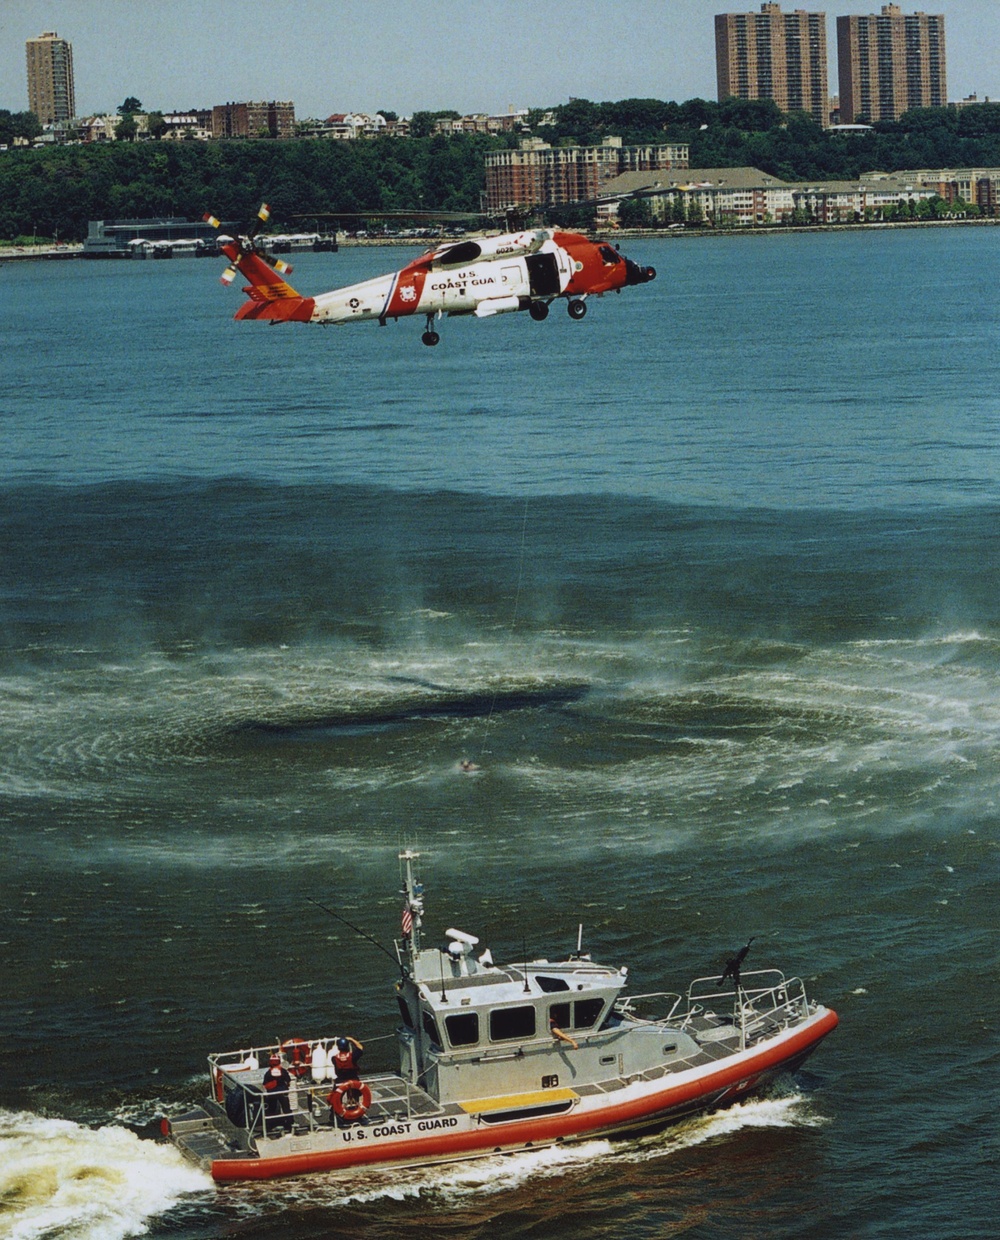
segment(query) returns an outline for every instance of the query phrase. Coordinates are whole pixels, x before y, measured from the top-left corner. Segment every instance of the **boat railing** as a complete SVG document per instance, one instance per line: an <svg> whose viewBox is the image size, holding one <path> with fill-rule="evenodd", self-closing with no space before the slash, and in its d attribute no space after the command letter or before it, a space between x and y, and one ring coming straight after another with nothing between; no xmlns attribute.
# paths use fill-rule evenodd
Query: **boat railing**
<svg viewBox="0 0 1000 1240"><path fill-rule="evenodd" d="M614 1003L613 1008L615 1014L638 1023L658 1024L671 1019L675 1014L683 1001L681 996L675 992L652 992L644 994L622 996ZM639 1014L639 1004L648 1007L658 1001L662 1005L669 1002L670 1006L664 1015L653 1017Z"/></svg>
<svg viewBox="0 0 1000 1240"><path fill-rule="evenodd" d="M291 1062L279 1043L268 1046L211 1054L208 1058L214 1100L226 1111L237 1127L246 1127L251 1134L264 1132L264 1094L258 1074L266 1067L272 1054L278 1054L291 1076L289 1096L291 1118L302 1117L310 1129L326 1124L331 1105L330 1095L334 1088L333 1080L314 1081L308 1065ZM398 1075L391 1073L372 1074L365 1072L362 1078L371 1090L377 1101L399 1115L411 1119L427 1114L428 1098L427 1092ZM241 1096L241 1100L231 1111L226 1100L236 1090ZM269 1129L281 1120L281 1116L267 1116Z"/></svg>
<svg viewBox="0 0 1000 1240"><path fill-rule="evenodd" d="M804 985L799 977L786 978L780 970L760 970L742 974L739 985L723 990L718 977L698 978L690 984L687 997L690 1012L699 1007L706 1012L731 1001L733 1020L740 1033L741 1049L761 1033L784 1028L804 1020L810 1013Z"/></svg>

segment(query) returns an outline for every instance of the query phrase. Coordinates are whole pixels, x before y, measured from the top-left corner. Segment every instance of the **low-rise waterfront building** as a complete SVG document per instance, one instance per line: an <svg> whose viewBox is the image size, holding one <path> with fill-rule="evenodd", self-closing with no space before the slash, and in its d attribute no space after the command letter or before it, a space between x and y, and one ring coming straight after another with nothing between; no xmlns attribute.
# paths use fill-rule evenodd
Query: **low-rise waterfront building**
<svg viewBox="0 0 1000 1240"><path fill-rule="evenodd" d="M157 243L176 243L189 240L192 250L199 246L207 253L217 253L218 232L207 222L189 220L177 217L162 217L149 219L120 219L89 221L87 237L82 251L85 257L119 258L128 256L136 245L151 246ZM224 224L222 228L232 227Z"/></svg>
<svg viewBox="0 0 1000 1240"><path fill-rule="evenodd" d="M822 224L846 223L880 218L887 208L928 200L939 195L939 184L925 182L913 173L868 174L856 181L832 181L785 182L754 167L691 169L675 173L627 173L605 184L597 210L598 218L610 223L616 219L622 202L637 195L648 204L651 221L662 224L669 221L704 222L717 226L751 226L772 223L811 222Z"/></svg>
<svg viewBox="0 0 1000 1240"><path fill-rule="evenodd" d="M891 175L908 178L924 188L928 188L949 203L962 203L979 208L982 214L996 217L1000 191L1000 168L970 167L908 170Z"/></svg>
<svg viewBox="0 0 1000 1240"><path fill-rule="evenodd" d="M701 220L731 225L753 225L790 217L793 210L792 187L758 169L750 167L687 169L667 174L636 172L624 174L605 184L598 212L609 220L616 218L620 202L635 194L648 202L652 220L657 222Z"/></svg>

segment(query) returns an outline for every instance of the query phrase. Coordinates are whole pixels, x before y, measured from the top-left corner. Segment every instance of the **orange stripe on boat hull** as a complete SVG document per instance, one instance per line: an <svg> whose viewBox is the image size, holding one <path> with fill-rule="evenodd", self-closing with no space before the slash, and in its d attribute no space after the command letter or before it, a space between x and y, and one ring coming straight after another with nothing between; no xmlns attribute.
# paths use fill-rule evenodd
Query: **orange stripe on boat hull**
<svg viewBox="0 0 1000 1240"><path fill-rule="evenodd" d="M540 1146L575 1137L611 1135L621 1130L668 1119L672 1113L691 1113L704 1098L706 1107L726 1096L730 1100L753 1090L762 1075L802 1061L839 1024L837 1014L829 1009L820 1020L776 1047L766 1048L751 1058L656 1093L602 1108L599 1113L577 1109L563 1116L513 1121L498 1127L430 1136L415 1140L359 1142L356 1138L350 1147L273 1158L217 1160L211 1166L212 1177L219 1182L252 1179L268 1179L311 1172L344 1170L361 1165L417 1164L488 1155L496 1150Z"/></svg>

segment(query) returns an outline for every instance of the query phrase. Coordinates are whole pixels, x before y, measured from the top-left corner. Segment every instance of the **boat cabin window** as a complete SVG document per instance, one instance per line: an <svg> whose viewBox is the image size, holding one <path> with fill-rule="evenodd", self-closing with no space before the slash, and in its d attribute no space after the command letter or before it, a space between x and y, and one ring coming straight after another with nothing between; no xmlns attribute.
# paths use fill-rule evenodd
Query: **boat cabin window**
<svg viewBox="0 0 1000 1240"><path fill-rule="evenodd" d="M397 995L398 1002L401 1016L404 1026L409 1029L414 1029L413 1021L408 1004L401 995Z"/></svg>
<svg viewBox="0 0 1000 1240"><path fill-rule="evenodd" d="M479 1022L478 1013L473 1012L445 1016L445 1023L449 1041L452 1047L468 1046L477 1044L479 1040Z"/></svg>
<svg viewBox="0 0 1000 1240"><path fill-rule="evenodd" d="M570 990L569 983L563 978L540 975L536 975L535 980L542 991L546 993L552 993Z"/></svg>
<svg viewBox="0 0 1000 1240"><path fill-rule="evenodd" d="M560 1029L589 1029L595 1025L604 1007L604 1000L597 998L576 1000L573 1004L569 1002L552 1004L549 1008L549 1017Z"/></svg>
<svg viewBox="0 0 1000 1240"><path fill-rule="evenodd" d="M571 1012L571 1004L567 1002L549 1005L549 1015L550 1021L554 1022L556 1026L562 1029L570 1027L572 1019Z"/></svg>
<svg viewBox="0 0 1000 1240"><path fill-rule="evenodd" d="M604 1007L604 999L597 998L582 1000L577 1000L574 1005L574 1029L592 1028L597 1021Z"/></svg>
<svg viewBox="0 0 1000 1240"><path fill-rule="evenodd" d="M435 1045L441 1046L442 1042L440 1036L434 1016L430 1012L425 1010L422 1017L423 1030Z"/></svg>
<svg viewBox="0 0 1000 1240"><path fill-rule="evenodd" d="M526 1005L514 1008L493 1009L490 1013L490 1039L496 1041L519 1038L529 1038L535 1035L535 1010L533 1006Z"/></svg>

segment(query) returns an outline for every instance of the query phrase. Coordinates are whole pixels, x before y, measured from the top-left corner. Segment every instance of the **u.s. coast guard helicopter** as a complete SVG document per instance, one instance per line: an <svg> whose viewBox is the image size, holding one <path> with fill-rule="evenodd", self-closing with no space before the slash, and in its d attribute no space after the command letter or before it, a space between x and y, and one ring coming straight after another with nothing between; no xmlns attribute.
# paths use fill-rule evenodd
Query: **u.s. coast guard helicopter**
<svg viewBox="0 0 1000 1240"><path fill-rule="evenodd" d="M587 313L586 298L654 280L656 271L625 258L612 245L591 241L581 234L546 228L447 242L411 261L399 271L311 297L299 295L285 280L291 266L270 257L258 242L257 233L270 214L265 203L247 234L223 239L221 248L231 263L221 278L227 285L240 273L248 283L243 287L249 298L233 317L241 319L328 324L375 321L384 326L387 321L414 315L425 316L424 345L435 346L440 338L432 323L441 316L472 315L480 318L526 309L534 320L546 319L552 301L564 297L570 317L580 320ZM204 219L218 229L220 221L206 213Z"/></svg>

